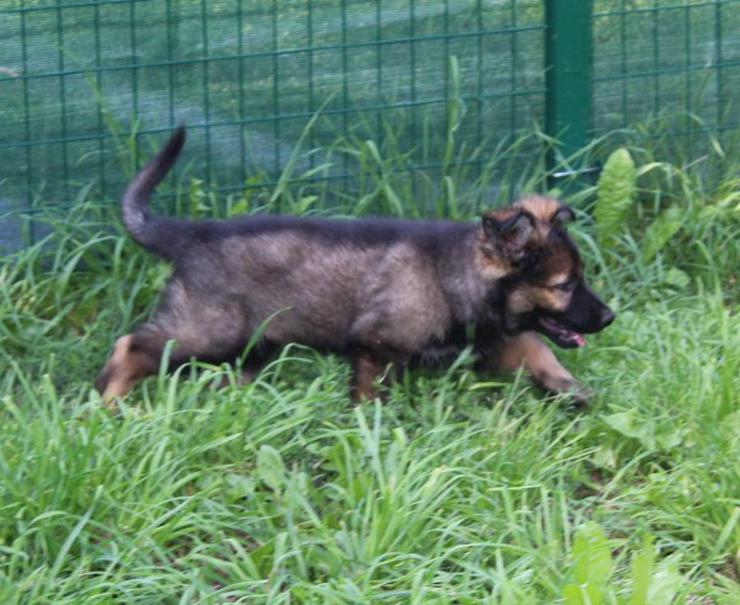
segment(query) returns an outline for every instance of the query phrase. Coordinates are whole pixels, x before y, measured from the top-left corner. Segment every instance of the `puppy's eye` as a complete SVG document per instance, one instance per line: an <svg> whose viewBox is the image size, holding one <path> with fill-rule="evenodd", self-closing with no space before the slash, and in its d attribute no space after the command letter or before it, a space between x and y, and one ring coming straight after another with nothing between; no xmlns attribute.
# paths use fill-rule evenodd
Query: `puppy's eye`
<svg viewBox="0 0 740 605"><path fill-rule="evenodd" d="M572 279L565 282L558 284L554 285L552 288L558 291L566 293L570 292L574 289L575 285L575 280Z"/></svg>

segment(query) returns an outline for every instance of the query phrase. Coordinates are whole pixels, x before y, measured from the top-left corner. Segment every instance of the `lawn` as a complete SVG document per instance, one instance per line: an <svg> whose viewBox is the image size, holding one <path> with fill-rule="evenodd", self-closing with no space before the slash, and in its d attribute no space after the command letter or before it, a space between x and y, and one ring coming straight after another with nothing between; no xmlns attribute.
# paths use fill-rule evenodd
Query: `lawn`
<svg viewBox="0 0 740 605"><path fill-rule="evenodd" d="M150 312L168 268L136 248L120 230L115 207L87 199L84 192L65 217L34 217L47 224L48 238L2 261L0 275L0 601L5 604L236 603L613 604L735 604L740 602L740 317L737 313L740 254L738 154L714 141L703 161L667 160L632 144L637 170L634 191L628 175L615 179L633 201L611 208L608 188L588 188L576 195L582 221L574 229L594 286L619 314L615 323L580 350L557 353L573 373L597 392L591 404L580 408L537 391L524 377L476 376L464 354L448 372L409 374L392 388L386 401L351 405L346 391L348 366L340 359L293 346L247 386L237 386L229 368L200 366L148 379L110 414L91 386L114 340ZM279 202L282 211L312 212L317 199L279 184L274 196L224 199L208 195L197 182L180 196L189 214L254 211ZM386 180L362 211L374 211L396 181ZM469 204L438 205L442 213L453 206L470 219ZM412 203L411 191L397 190L402 208Z"/></svg>

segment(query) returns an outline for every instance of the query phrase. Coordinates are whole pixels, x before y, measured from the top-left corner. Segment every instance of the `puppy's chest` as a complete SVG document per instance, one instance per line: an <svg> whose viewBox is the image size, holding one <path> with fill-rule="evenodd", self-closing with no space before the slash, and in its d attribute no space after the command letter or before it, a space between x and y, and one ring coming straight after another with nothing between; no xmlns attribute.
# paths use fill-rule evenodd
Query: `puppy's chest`
<svg viewBox="0 0 740 605"><path fill-rule="evenodd" d="M475 326L455 321L445 334L444 338L433 338L429 340L419 352L414 361L419 364L425 366L446 366L451 364L457 357L468 345L472 345L475 340Z"/></svg>
<svg viewBox="0 0 740 605"><path fill-rule="evenodd" d="M485 321L477 323L454 322L448 330L443 339L432 339L420 351L415 360L419 364L425 366L448 366L461 354L466 347L470 347L476 356L488 350L494 349L499 341L501 332L494 321Z"/></svg>

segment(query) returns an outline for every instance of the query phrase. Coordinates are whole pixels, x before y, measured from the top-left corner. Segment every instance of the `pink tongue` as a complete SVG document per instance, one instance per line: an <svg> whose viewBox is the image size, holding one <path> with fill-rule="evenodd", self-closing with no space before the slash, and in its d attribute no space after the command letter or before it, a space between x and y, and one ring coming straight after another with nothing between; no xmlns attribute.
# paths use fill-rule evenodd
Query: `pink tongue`
<svg viewBox="0 0 740 605"><path fill-rule="evenodd" d="M578 333L575 333L575 341L578 347L581 347L585 346L586 342L584 336Z"/></svg>

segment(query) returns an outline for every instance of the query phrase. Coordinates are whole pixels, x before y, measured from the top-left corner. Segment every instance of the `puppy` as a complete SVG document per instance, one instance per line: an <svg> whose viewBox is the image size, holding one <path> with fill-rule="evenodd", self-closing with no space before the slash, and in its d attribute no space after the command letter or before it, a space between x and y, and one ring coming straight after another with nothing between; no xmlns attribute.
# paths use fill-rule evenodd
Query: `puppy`
<svg viewBox="0 0 740 605"><path fill-rule="evenodd" d="M267 322L254 350L248 356L244 370L251 374L289 343L298 343L348 356L352 364L351 395L356 399L376 396L376 381L391 363L398 366L454 353L471 344L483 367L513 370L522 365L543 388L583 399L587 392L557 360L538 333L564 348L584 345L584 333L595 333L612 323L615 314L586 286L581 258L564 225L574 214L558 200L531 195L506 208L486 212L479 223L382 219L335 220L281 216L246 216L223 221L194 221L150 216L147 206L151 193L174 164L184 144L185 132L181 127L151 162L136 175L123 196L123 221L132 238L145 249L171 262L174 269L161 303L149 320L118 340L95 384L105 401L124 396L138 380L157 372L166 342L175 341L169 359L170 370L194 358L215 363L235 361L263 322Z"/></svg>

